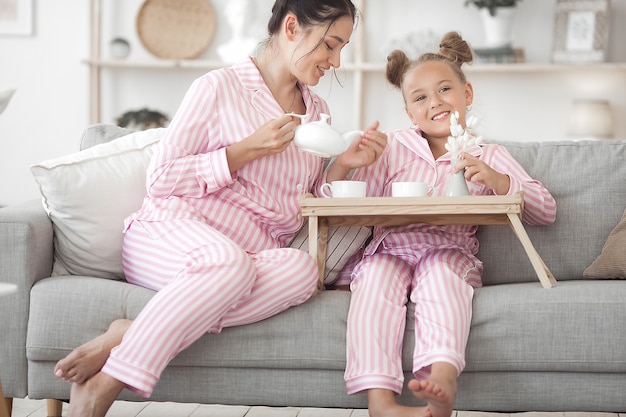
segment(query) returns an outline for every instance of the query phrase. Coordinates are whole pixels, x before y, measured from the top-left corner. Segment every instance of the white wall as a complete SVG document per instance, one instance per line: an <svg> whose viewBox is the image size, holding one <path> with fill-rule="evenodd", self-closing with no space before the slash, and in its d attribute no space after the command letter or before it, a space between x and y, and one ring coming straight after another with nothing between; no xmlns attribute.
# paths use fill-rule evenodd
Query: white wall
<svg viewBox="0 0 626 417"><path fill-rule="evenodd" d="M0 116L0 206L38 197L38 192L29 170L29 165L47 158L58 156L77 150L81 133L88 121L87 95L88 78L87 69L81 62L88 54L88 2L79 0L34 1L34 36L0 36L0 88L18 88L7 108Z"/></svg>
<svg viewBox="0 0 626 417"><path fill-rule="evenodd" d="M626 69L616 70L550 72L542 71L503 73L472 71L471 65L466 72L475 89L475 100L472 112L481 119L482 134L486 137L504 140L535 141L569 139L567 132L568 114L574 99L608 99L613 107L616 137L626 138L626 118L619 116L626 114ZM393 39L401 38L409 31L433 31L439 39L446 31L457 30L476 48L484 44L484 33L478 10L473 7L463 7L465 0L430 1L414 0L409 3L414 7L407 7L408 0L368 0L366 4L365 26L367 30L367 60L384 63L388 51L385 47ZM524 49L527 62L542 64L551 62L555 24L556 0L524 0L517 6L512 29L513 45ZM365 122L380 119L384 129L408 126L409 122L404 112L400 93L389 86L381 72L371 72L366 75L365 106ZM349 100L351 91L350 74L340 72L347 87L342 90L329 76L323 81L324 89L319 89L331 103L333 111L333 123L339 123L342 131L352 129L351 125L341 125L343 120L351 121L352 104ZM609 61L626 63L626 26L622 24L626 18L626 0L613 0L610 27Z"/></svg>
<svg viewBox="0 0 626 417"><path fill-rule="evenodd" d="M82 130L89 124L88 105L88 66L81 62L89 56L89 0L56 0L52 1L34 1L34 34L30 36L0 36L0 88L16 87L17 91L8 107L0 117L0 207L39 197L28 168L30 164L77 151ZM477 90L474 111L482 118L485 136L506 140L555 140L567 138L566 124L568 107L574 98L605 98L610 100L617 115L626 114L626 72L590 72L502 74L471 72L467 74ZM429 1L423 0L366 0L367 6L364 24L367 29L368 59L378 61L384 60L384 47L389 41L415 29L430 29L441 35L448 30L458 30L476 47L483 42L482 28L476 9L463 7L464 0ZM148 69L103 70L103 122L112 123L123 111L147 106L173 115L190 82L204 71L196 70ZM514 44L525 49L528 62L549 63L552 46L555 0L525 0L520 4L513 28ZM130 40L132 48L130 59L154 59L142 46L135 32L135 17L143 0L102 0L106 7L103 16L103 57L108 57L108 41L118 35ZM386 85L382 72L366 74L365 121L380 119L384 128L389 129L408 125L399 94ZM351 74L338 70L338 77L343 80L343 88L328 75L316 90L330 102L335 126L340 130L349 130L353 111ZM621 41L626 38L626 26L620 24L626 17L626 0L613 0L609 60L626 63L626 49ZM229 38L228 28L218 20L218 33L201 59L216 59L215 47ZM272 0L255 0L259 5L259 33L263 33ZM626 117L616 117L616 136L626 137ZM210 0L220 15L227 0ZM349 57L354 46L349 44L344 54Z"/></svg>

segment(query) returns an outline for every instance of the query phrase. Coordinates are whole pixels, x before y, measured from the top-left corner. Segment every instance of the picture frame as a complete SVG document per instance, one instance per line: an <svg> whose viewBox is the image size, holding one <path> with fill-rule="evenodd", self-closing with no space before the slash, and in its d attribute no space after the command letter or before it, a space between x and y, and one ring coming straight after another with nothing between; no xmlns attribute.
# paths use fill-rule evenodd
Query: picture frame
<svg viewBox="0 0 626 417"><path fill-rule="evenodd" d="M33 35L33 0L0 0L0 35Z"/></svg>
<svg viewBox="0 0 626 417"><path fill-rule="evenodd" d="M557 0L556 9L553 56L552 57L554 63L575 63L602 62L607 60L609 38L610 14L610 0Z"/></svg>

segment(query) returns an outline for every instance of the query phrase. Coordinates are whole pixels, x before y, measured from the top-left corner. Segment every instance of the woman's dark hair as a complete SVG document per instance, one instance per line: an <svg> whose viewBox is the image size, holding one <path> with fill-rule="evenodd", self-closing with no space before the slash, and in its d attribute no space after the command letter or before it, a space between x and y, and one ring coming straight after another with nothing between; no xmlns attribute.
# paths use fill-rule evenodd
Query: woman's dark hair
<svg viewBox="0 0 626 417"><path fill-rule="evenodd" d="M357 11L351 0L276 0L272 8L272 15L268 23L268 33L270 37L279 31L283 20L288 13L293 13L297 18L299 23L305 27L326 23L330 26L337 20L344 17L350 17L354 23L357 18Z"/></svg>
<svg viewBox="0 0 626 417"><path fill-rule="evenodd" d="M453 70L462 82L466 83L466 78L461 66L465 63L471 63L473 59L473 51L470 45L456 32L448 32L442 39L437 53L424 53L415 61L410 60L404 52L399 50L392 51L387 58L386 76L388 81L394 86L401 90L405 74L410 69L424 62L439 61L447 63Z"/></svg>

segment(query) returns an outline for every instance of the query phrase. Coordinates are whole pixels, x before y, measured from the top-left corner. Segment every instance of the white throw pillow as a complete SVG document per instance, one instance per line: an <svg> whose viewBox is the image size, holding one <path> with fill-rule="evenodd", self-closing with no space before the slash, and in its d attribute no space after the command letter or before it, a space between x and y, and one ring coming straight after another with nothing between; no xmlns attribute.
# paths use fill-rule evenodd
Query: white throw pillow
<svg viewBox="0 0 626 417"><path fill-rule="evenodd" d="M81 275L123 280L121 253L123 237L123 220L139 208L146 194L146 172L155 144L164 135L165 127L136 132L73 154L31 165L30 169L39 187L45 208L53 224L55 253L52 275Z"/></svg>

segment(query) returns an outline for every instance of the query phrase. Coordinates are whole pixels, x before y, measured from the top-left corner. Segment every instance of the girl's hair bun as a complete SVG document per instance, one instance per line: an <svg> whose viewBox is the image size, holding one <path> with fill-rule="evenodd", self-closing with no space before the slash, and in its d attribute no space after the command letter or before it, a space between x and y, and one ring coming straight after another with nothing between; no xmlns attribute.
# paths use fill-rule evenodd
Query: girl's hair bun
<svg viewBox="0 0 626 417"><path fill-rule="evenodd" d="M458 32L448 32L442 39L439 46L441 50L437 53L460 67L465 63L471 63L473 60L473 51L471 47L461 36Z"/></svg>
<svg viewBox="0 0 626 417"><path fill-rule="evenodd" d="M395 87L401 89L402 82L405 74L411 65L411 61L408 57L403 51L399 50L393 50L387 57L386 77L389 83Z"/></svg>

